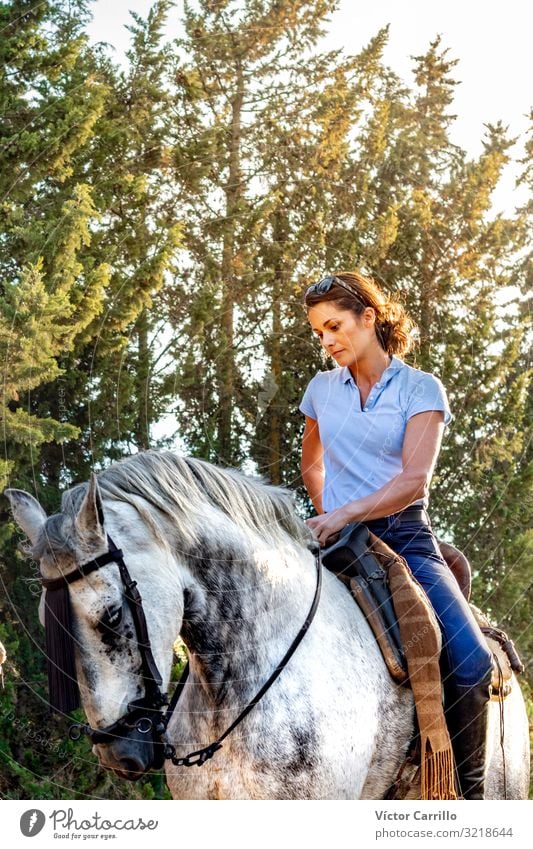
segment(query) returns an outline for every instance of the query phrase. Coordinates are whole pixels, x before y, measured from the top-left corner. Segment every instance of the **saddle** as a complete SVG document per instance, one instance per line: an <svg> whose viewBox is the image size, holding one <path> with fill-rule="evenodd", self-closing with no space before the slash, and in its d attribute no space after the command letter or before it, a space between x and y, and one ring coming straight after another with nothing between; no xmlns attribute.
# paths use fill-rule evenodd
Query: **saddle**
<svg viewBox="0 0 533 849"><path fill-rule="evenodd" d="M348 588L363 613L373 632L391 676L398 684L405 684L408 680L407 666L391 594L388 586L386 566L393 552L361 523L346 525L336 542L322 551L322 564L335 574Z"/></svg>
<svg viewBox="0 0 533 849"><path fill-rule="evenodd" d="M362 523L355 523L345 527L336 541L322 551L322 563L347 586L371 628L391 676L396 683L410 687L406 658L388 580L388 568L397 556L383 541L376 536ZM498 628L476 606L469 604L481 630L493 657L492 700L504 700L511 691L512 672L521 673L525 670L512 641L505 632ZM453 564L453 572L467 600L470 592L469 565L464 555L452 546L442 543L442 551ZM456 570L459 562L461 570Z"/></svg>

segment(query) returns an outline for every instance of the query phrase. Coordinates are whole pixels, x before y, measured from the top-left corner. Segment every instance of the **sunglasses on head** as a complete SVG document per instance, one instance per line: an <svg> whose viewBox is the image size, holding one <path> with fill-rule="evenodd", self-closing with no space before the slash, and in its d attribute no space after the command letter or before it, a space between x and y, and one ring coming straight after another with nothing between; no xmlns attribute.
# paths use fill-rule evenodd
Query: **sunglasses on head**
<svg viewBox="0 0 533 849"><path fill-rule="evenodd" d="M338 285L358 300L361 304L366 305L358 292L353 289L348 285L335 276L327 276L319 281L310 285L305 293L305 297L316 295L323 295L329 292L334 284Z"/></svg>

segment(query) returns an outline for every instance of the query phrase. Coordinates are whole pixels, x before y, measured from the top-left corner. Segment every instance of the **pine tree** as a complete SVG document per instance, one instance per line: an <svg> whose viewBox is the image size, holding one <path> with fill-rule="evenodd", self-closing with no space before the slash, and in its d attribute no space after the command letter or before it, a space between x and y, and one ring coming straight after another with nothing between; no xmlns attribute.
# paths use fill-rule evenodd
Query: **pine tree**
<svg viewBox="0 0 533 849"><path fill-rule="evenodd" d="M3 370L1 413L9 454L2 464L4 473L31 451L52 438L61 441L76 435L77 429L48 415L34 416L29 392L61 375L58 357L71 349L101 308L108 275L107 265L97 260L85 265L80 258L91 240L90 223L96 217L91 190L86 182L70 180L72 157L86 143L103 107L105 91L94 79L85 79L82 84L74 83L72 70L86 42L79 29L85 14L85 2L71 3L67 14L62 3L41 3L36 10L30 3L15 0L0 9L0 23L3 35L1 44L3 73L0 83L0 99L5 120L1 129L0 162L0 185L3 199L0 216L3 234L0 249L2 315L0 333ZM73 26L71 12L79 14L79 25Z"/></svg>
<svg viewBox="0 0 533 849"><path fill-rule="evenodd" d="M474 453L475 467L477 472L475 496L483 504L482 522L475 522L478 505L474 496L467 500L468 516L475 528L471 537L464 540L480 565L478 577L478 592L483 604L510 634L527 664L533 649L533 635L531 631L532 545L533 531L531 526L533 463L530 423L532 419L531 364L529 341L531 334L531 220L532 204L530 198L516 213L513 223L514 238L520 246L518 257L508 268L508 278L511 289L507 316L503 306L499 320L503 355L509 367L498 399L489 406L490 437L480 432ZM533 135L532 131L526 140L522 172L517 182L529 190L533 187L532 170ZM533 683L527 669L529 685Z"/></svg>
<svg viewBox="0 0 533 849"><path fill-rule="evenodd" d="M1 239L0 244L0 347L3 380L0 409L6 454L1 471L13 481L29 489L42 485L39 455L46 445L75 439L78 430L60 416L39 415L33 402L33 393L62 377L61 356L72 350L94 317L101 311L108 267L95 258L89 264L82 259L91 241L91 225L96 216L91 190L84 179L72 180L72 158L86 144L103 106L105 91L95 79L86 79L81 86L73 82L73 71L86 42L80 30L85 14L85 2L31 4L14 0L0 8L2 74L0 80L0 98L4 120L0 132ZM56 771L49 767L55 756L33 743L34 728L45 726L41 704L31 691L44 697L44 667L35 600L22 576L28 568L14 548L14 525L10 521L2 526L2 635L9 651L10 667L6 692L0 694L2 748L11 769L2 772L2 796L57 795L58 788L37 776ZM18 724L9 721L9 710L17 714ZM56 729L49 726L51 741Z"/></svg>
<svg viewBox="0 0 533 849"><path fill-rule="evenodd" d="M153 143L159 128L147 110L160 68L152 55L159 25L156 10L146 27L139 20L133 52L139 63L128 79L120 77L103 55L90 50L83 29L87 19L87 3L74 1L31 5L17 2L2 6L4 75L0 84L0 94L8 120L3 129L2 208L3 237L0 248L2 314L0 332L5 396L2 408L11 484L33 489L49 512L58 506L60 490L77 478L86 478L93 462L107 456L114 436L110 392L113 364L119 363L131 331L163 279L177 240L176 218L165 217L168 210L158 196L165 190L157 181L167 154L163 147L158 158ZM2 636L17 667L20 685L4 694L27 724L9 725L4 696L0 722L4 749L16 765L2 780L2 795L59 798L86 794L109 797L154 795L149 781L140 789L128 789L90 769L71 754L72 765L56 763L64 728L42 716L46 703L41 629L37 621L35 601L21 578L28 568L14 548L15 526L9 521L2 532L2 576L10 603L1 602L3 618ZM32 751L28 728L47 726L59 749ZM131 417L126 431L133 434L140 418L136 374L131 364ZM55 773L60 767L63 783L47 782L39 776ZM27 680L42 698L42 706L22 683ZM154 98L154 108L164 111L160 98ZM141 30L150 29L146 48ZM90 415L92 404L102 418Z"/></svg>
<svg viewBox="0 0 533 849"><path fill-rule="evenodd" d="M263 232L256 262L256 275L262 278L267 307L257 321L262 331L264 349L268 360L263 385L258 381L250 399L252 412L256 407L258 416L251 452L259 467L273 482L296 486L300 483L299 458L303 418L297 409L302 390L302 380L324 366L319 348L311 338L304 316L302 298L305 285L331 268L354 265L351 250L345 246L343 228L354 215L355 194L350 180L345 179L350 152L358 122L365 111L372 110L382 70L380 59L386 38L385 29L356 57L344 57L338 52L303 58L291 76L290 83L277 98L271 98L263 116L265 134L261 151L264 157L262 169L270 198L269 225Z"/></svg>
<svg viewBox="0 0 533 849"><path fill-rule="evenodd" d="M264 303L260 282L253 270L257 240L269 221L271 203L268 186L261 182L268 103L286 90L286 77L300 64L302 53L317 41L327 14L335 8L335 2L295 0L274 3L255 0L244 7L238 2L198 2L196 11L186 3L184 16L185 36L179 44L186 56L179 72L179 107L190 142L180 149L179 172L187 170L196 181L190 204L183 269L191 302L191 318L187 333L191 340L181 367L180 384L184 410L179 413L183 435L191 449L219 462L237 464L244 459L250 435L248 361L260 347L255 348L254 319ZM270 150L270 157L275 158L278 151Z"/></svg>
<svg viewBox="0 0 533 849"><path fill-rule="evenodd" d="M169 50L162 42L162 32L170 5L167 1L155 3L146 20L136 15L130 28L132 38L126 71L118 70L103 52L87 54L77 70L80 80L93 73L107 89L105 107L94 128L90 146L80 152L73 165L74 174L83 173L91 183L98 219L93 231L88 263L96 257L104 258L110 271L103 314L94 318L79 345L63 361L66 377L51 392L42 391L34 402L42 412L54 404L59 387L64 400L65 416L80 429L76 445L61 447L52 443L41 456L51 488L58 487L54 471L63 468L82 480L87 478L92 468L131 451L151 446L150 428L166 403L161 381L152 379L152 362L158 342L154 330L160 319L154 308L154 298L172 267L174 252L180 238L179 190L169 180L173 140L169 138L172 121L168 98Z"/></svg>
<svg viewBox="0 0 533 849"><path fill-rule="evenodd" d="M154 308L154 298L172 269L175 251L181 240L180 186L171 181L171 163L176 142L172 139L174 118L171 111L170 88L170 48L163 43L163 28L172 4L167 0L160 0L152 8L146 20L135 14L131 30L132 44L128 53L129 69L113 83L113 97L101 128L100 146L93 166L105 177L100 179L101 200L107 227L100 235L99 243L104 253L109 254L112 268L110 291L112 299L104 327L99 334L98 370L108 373L117 393L109 392L109 383L91 405L104 428L110 404L120 399L120 432L113 435L107 449L116 445L113 453L122 451L127 442L140 449L151 447L150 428L165 401L161 386L152 376L154 330L161 317ZM115 371L120 356L120 379L125 378L125 387L121 387ZM111 168L104 166L111 158Z"/></svg>

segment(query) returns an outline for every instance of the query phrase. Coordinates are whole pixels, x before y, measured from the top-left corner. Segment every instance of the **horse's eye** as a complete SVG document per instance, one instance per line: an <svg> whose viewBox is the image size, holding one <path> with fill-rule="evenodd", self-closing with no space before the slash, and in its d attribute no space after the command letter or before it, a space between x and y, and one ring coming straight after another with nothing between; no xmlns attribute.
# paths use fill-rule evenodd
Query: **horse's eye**
<svg viewBox="0 0 533 849"><path fill-rule="evenodd" d="M98 623L98 629L103 630L116 629L122 620L122 607L118 607L114 609L107 610Z"/></svg>

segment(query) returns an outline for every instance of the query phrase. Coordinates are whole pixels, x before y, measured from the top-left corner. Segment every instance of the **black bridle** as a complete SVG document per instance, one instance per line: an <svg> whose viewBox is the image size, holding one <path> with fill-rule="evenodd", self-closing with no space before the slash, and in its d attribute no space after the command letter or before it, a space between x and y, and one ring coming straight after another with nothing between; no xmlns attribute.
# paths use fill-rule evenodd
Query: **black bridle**
<svg viewBox="0 0 533 849"><path fill-rule="evenodd" d="M127 736L134 729L154 746L154 755L151 768L161 768L166 758L177 766L202 765L214 755L228 736L242 721L270 688L287 664L305 635L314 617L319 602L321 587L321 564L319 543L313 544L317 576L314 598L305 621L282 659L253 698L224 732L212 743L183 757L176 757L175 747L166 739L167 727L183 690L188 674L188 663L177 685L170 703L161 689L162 679L152 652L141 596L126 566L122 552L108 535L108 552L82 565L68 574L52 580L41 578L42 585L47 591L45 599L45 626L46 634L51 706L66 712L78 706L79 700L74 661L74 642L71 623L68 585L112 562L117 562L124 591L124 597L130 609L135 627L137 644L141 656L144 697L129 703L127 712L114 723L104 729L95 729L87 724L75 724L70 727L69 736L75 740L87 735L93 744L109 743L118 738ZM58 641L62 642L62 649L58 651Z"/></svg>

